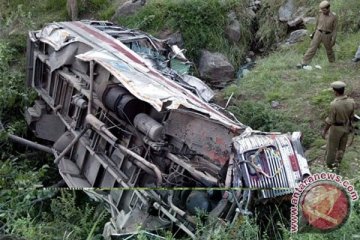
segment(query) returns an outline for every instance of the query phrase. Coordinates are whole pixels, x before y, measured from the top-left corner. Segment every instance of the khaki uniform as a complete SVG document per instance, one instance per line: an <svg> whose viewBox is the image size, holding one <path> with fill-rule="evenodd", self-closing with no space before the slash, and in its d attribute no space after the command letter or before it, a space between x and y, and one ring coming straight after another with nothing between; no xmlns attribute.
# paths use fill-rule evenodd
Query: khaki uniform
<svg viewBox="0 0 360 240"><path fill-rule="evenodd" d="M329 132L325 158L328 168L337 167L341 161L343 157L351 127L351 121L354 115L355 103L353 99L348 97L346 95L337 97L331 102L330 107L330 111L329 115L325 120L327 124L331 125Z"/></svg>
<svg viewBox="0 0 360 240"><path fill-rule="evenodd" d="M323 43L328 57L329 62L335 62L335 56L332 48L335 43L336 37L337 22L337 18L334 13L330 12L327 16L321 12L317 20L315 32L309 48L305 54L303 58L303 64L310 64L311 60L315 54L320 44Z"/></svg>

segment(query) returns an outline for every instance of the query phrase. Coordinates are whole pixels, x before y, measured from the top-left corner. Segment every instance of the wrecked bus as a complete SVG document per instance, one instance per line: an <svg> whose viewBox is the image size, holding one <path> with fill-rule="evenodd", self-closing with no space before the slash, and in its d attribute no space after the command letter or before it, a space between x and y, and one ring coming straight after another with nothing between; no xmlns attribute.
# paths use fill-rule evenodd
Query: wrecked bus
<svg viewBox="0 0 360 240"><path fill-rule="evenodd" d="M258 201L289 196L300 181L310 174L300 141L301 134L297 132L285 134L255 131L235 119L232 114L210 102L214 94L210 88L199 79L188 74L191 63L176 45L171 45L165 40L159 40L143 32L118 26L106 21L52 22L39 31L30 31L28 39L26 84L37 92L39 97L32 107L26 108L25 117L30 128L38 138L52 143L51 150L60 174L69 187L86 188L89 195L108 204L112 217L111 221L105 226L104 235L108 238L137 230L139 225L146 229L152 230L166 227L173 224L194 239L195 224L193 218L199 209L211 215L231 222L240 215L251 211L251 204L256 197ZM222 188L217 191L198 191L202 189Z"/></svg>

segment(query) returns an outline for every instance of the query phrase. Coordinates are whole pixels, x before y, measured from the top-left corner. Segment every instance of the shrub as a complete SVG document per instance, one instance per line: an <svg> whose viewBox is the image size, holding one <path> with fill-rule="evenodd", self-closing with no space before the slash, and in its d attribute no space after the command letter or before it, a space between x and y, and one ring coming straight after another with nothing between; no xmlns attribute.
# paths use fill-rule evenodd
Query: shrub
<svg viewBox="0 0 360 240"><path fill-rule="evenodd" d="M137 15L120 18L117 20L120 24L139 29L155 34L163 30L168 29L175 31L179 30L183 36L188 57L196 61L199 59L199 54L202 49L206 49L212 51L218 51L226 54L235 66L239 65L241 60L246 52L252 39L250 27L251 23L245 10L246 6L245 3L237 1L227 1L211 0L207 1L199 0L170 0L166 1L162 0L156 0L149 2ZM224 30L228 20L227 15L231 10L235 12L241 25L242 35L240 42L236 44L230 44L225 37Z"/></svg>
<svg viewBox="0 0 360 240"><path fill-rule="evenodd" d="M339 31L347 32L351 32L355 33L355 32L359 31L360 27L360 5L358 0L342 0L338 1L332 1L332 11L333 11L337 14L338 18L338 27Z"/></svg>
<svg viewBox="0 0 360 240"><path fill-rule="evenodd" d="M86 19L93 18L91 19L102 20L108 20L115 12L113 1L107 0L78 0L79 4L79 12L80 18Z"/></svg>

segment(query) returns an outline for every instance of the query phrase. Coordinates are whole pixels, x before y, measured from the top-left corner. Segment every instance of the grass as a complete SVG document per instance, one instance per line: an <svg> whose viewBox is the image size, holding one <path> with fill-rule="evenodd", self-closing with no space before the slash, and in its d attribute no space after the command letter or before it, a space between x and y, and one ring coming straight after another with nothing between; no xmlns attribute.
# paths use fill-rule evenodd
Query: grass
<svg viewBox="0 0 360 240"><path fill-rule="evenodd" d="M155 34L168 29L182 32L188 56L195 61L199 58L199 51L203 48L224 53L236 67L240 66L251 42L256 38L260 47L267 47L273 50L257 60L257 65L248 75L220 92L220 97L226 99L234 92L229 108L244 123L256 129L267 131L292 131L301 130L304 135L303 143L306 148L306 154L311 163L311 172L327 171L323 161L325 140L320 135L329 104L334 95L327 89L332 81L343 80L348 84L347 91L359 104L360 98L360 66L350 62L359 44L360 5L357 0L340 0L332 2L332 10L336 12L339 18L339 31L337 44L335 48L337 60L336 64L329 64L324 49L320 48L312 63L320 65L323 69L310 71L298 70L294 67L300 61L309 44L309 39L295 45L278 49L272 48L274 41L286 37L286 29L276 19L277 10L284 0L271 0L264 2L264 6L259 15L259 30L255 37L249 27L254 25L245 11L244 1L191 0L152 0L134 16L116 19L118 23L148 31ZM4 188L21 188L26 190L0 192L0 221L7 220L6 231L34 239L40 232L44 238L51 239L58 231L66 232L66 239L73 237L91 238L103 225L89 215L102 216L100 210L73 202L77 198L76 194L64 193L51 201L46 202L47 210L40 211L31 201L40 198L41 193L28 188L38 186L51 181L51 173L55 171L46 165L46 156L36 156L32 158L20 156L19 149L15 149L10 145L1 143L0 164L0 185ZM48 22L69 20L66 11L65 0L28 1L18 0L0 0L0 90L0 117L5 117L7 126L11 131L21 135L25 133L24 122L20 121L22 108L34 98L23 86L24 72L25 36L28 29L36 29ZM207 226L199 225L199 233L208 232L208 239L246 238L260 239L258 225L251 219L243 218L232 225L216 229L211 224ZM282 228L283 239L349 239L360 231L360 205L357 201L348 223L340 229L328 234L290 234L286 228ZM356 189L360 191L358 172L360 165L360 138L356 136L352 145L347 149L341 167L341 175L356 185ZM108 0L80 0L80 17L108 20L115 12L116 4ZM227 23L227 14L230 10L234 11L241 24L242 36L238 43L231 43L225 38L223 30ZM308 13L317 14L318 0L298 0L297 4L308 6ZM271 105L272 100L280 103L279 108L273 109ZM281 229L282 222L273 224ZM315 26L308 26L310 32ZM271 236L262 236L271 240ZM72 227L77 228L72 233ZM79 226L85 227L83 231Z"/></svg>
<svg viewBox="0 0 360 240"><path fill-rule="evenodd" d="M282 48L266 57L258 59L256 67L247 75L236 84L224 89L222 93L225 98L234 93L234 97L229 107L241 121L256 129L289 131L294 130L301 130L304 135L305 145L309 159L314 160L322 166L323 162L324 149L320 149L321 145L325 145L325 141L321 139L321 133L330 103L335 96L329 88L332 81L341 80L347 83L346 93L354 98L356 102L360 102L360 77L359 72L360 66L350 62L359 44L360 33L339 32L335 49L337 63L329 64L323 46L319 49L311 64L320 66L323 68L310 71L296 69L295 65L301 61L303 54L309 45L309 39L290 47ZM352 168L359 165L359 158L354 156L359 153L360 148L359 144L354 144L348 148L343 161L344 169L342 174L351 178L359 168ZM277 109L271 109L271 101L278 101L281 106ZM359 136L355 136L355 143L358 142ZM360 112L358 104L355 112Z"/></svg>
<svg viewBox="0 0 360 240"><path fill-rule="evenodd" d="M0 204L0 215L1 225L0 235L8 234L14 237L18 236L28 240L38 240L57 239L61 240L82 239L102 239L101 234L101 230L109 217L109 215L102 204L96 203L92 201L81 191L52 189L46 189L38 190L26 188L21 192L13 190L6 190L0 193L0 196L3 201Z"/></svg>
<svg viewBox="0 0 360 240"><path fill-rule="evenodd" d="M237 67L248 50L248 44L252 41L250 29L251 22L243 2L231 0L225 1L211 0L207 1L197 0L153 0L144 6L136 15L117 18L116 22L133 28L137 28L156 35L157 34L168 29L175 31L179 30L182 34L187 52L187 55L196 62L199 58L200 50L205 49L212 51L218 51L227 55L232 63ZM225 37L224 29L228 21L227 14L230 10L234 11L241 25L242 33L241 40L237 43L232 44Z"/></svg>

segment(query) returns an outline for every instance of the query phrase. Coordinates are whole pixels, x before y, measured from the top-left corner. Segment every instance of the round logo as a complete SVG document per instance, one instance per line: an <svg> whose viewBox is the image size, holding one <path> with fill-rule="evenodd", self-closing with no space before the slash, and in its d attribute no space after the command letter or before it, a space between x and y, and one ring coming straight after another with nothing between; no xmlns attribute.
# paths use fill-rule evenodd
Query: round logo
<svg viewBox="0 0 360 240"><path fill-rule="evenodd" d="M300 205L304 217L311 226L317 229L325 231L330 231L335 229L339 227L345 223L349 215L351 206L349 197L343 188L332 182L323 181L312 185L307 189L304 192L301 197Z"/></svg>

